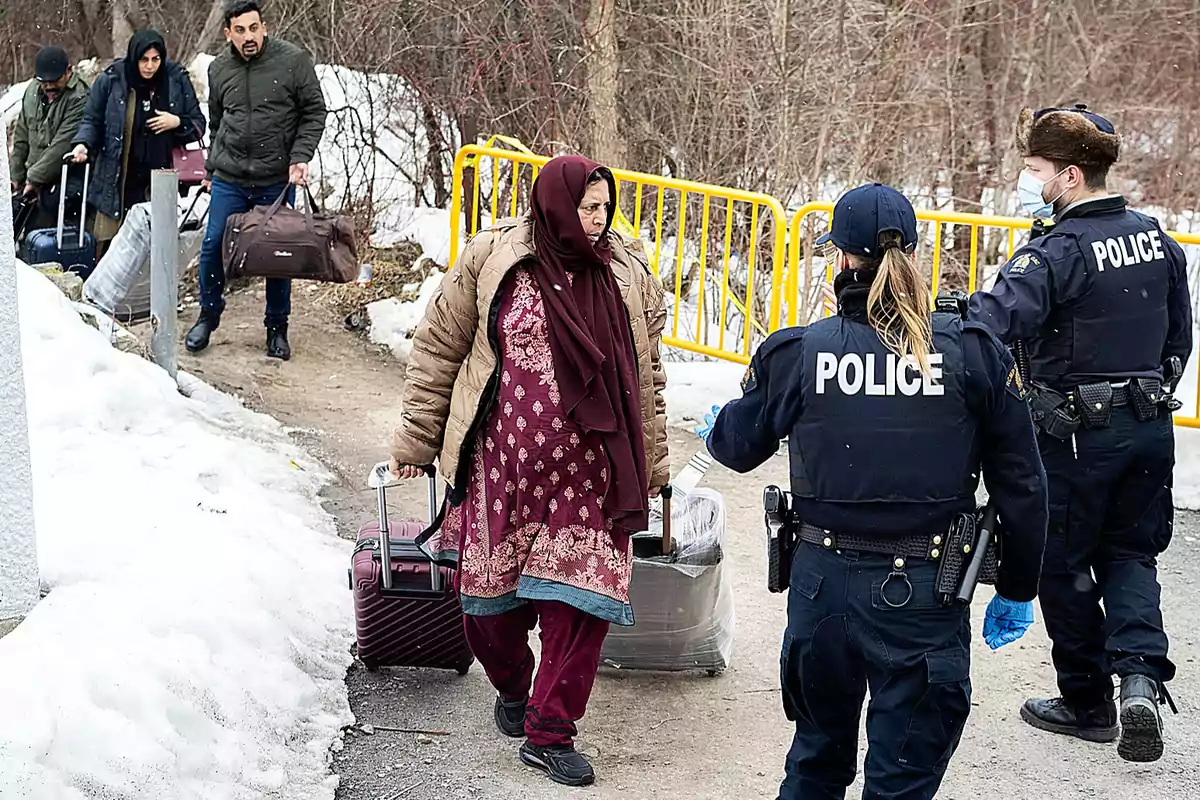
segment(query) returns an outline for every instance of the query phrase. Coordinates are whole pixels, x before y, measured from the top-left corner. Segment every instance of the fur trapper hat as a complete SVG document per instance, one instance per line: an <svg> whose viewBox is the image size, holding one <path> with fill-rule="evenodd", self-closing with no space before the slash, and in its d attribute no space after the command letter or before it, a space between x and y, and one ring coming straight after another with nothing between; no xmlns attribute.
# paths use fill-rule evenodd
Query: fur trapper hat
<svg viewBox="0 0 1200 800"><path fill-rule="evenodd" d="M1086 166L1109 167L1119 159L1121 140L1112 123L1081 104L1071 108L1055 108L1036 111L1028 107L1021 109L1015 129L1017 147L1022 157L1036 156L1058 163Z"/></svg>

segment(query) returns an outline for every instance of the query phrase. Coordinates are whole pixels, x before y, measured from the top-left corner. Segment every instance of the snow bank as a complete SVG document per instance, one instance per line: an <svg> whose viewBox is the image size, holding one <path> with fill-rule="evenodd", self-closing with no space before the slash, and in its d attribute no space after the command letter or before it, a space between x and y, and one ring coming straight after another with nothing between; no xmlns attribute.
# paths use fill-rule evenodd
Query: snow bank
<svg viewBox="0 0 1200 800"><path fill-rule="evenodd" d="M49 593L16 630L0 641L0 774L4 774L4 796L51 798L332 798L337 779L328 773L329 749L351 717L343 682L353 636L346 576L350 548L318 505L317 491L329 476L290 443L278 423L181 374L189 399L156 366L114 349L42 275L17 264L41 573Z"/></svg>
<svg viewBox="0 0 1200 800"><path fill-rule="evenodd" d="M407 240L421 247L423 257L440 266L449 267L450 241L450 211L443 209L395 205L378 217L371 243L377 247L391 247ZM459 242L466 242L465 235ZM463 227L460 220L459 228Z"/></svg>
<svg viewBox="0 0 1200 800"><path fill-rule="evenodd" d="M443 273L434 269L422 283L416 301L402 302L394 298L389 298L368 304L367 309L369 321L369 338L375 343L388 346L402 362L406 362L411 351L411 335L424 315L426 307L441 282Z"/></svg>

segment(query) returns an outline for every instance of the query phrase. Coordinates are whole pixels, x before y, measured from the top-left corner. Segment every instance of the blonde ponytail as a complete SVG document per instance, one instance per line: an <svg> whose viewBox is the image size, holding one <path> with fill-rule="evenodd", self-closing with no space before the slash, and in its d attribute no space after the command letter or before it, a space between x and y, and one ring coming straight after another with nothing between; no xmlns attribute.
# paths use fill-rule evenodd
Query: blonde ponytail
<svg viewBox="0 0 1200 800"><path fill-rule="evenodd" d="M931 309L928 286L913 257L902 252L900 236L889 233L884 241L887 246L869 290L867 304L868 320L886 346L900 358L913 357L926 378L930 375L929 355L932 351Z"/></svg>

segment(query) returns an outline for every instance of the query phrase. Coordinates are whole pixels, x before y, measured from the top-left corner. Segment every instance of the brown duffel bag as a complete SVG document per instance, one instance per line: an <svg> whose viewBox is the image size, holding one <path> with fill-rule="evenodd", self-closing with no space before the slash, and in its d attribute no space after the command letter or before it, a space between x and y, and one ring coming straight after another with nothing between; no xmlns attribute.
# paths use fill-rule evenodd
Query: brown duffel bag
<svg viewBox="0 0 1200 800"><path fill-rule="evenodd" d="M285 187L277 200L269 207L257 206L246 212L229 216L222 239L222 262L229 279L246 276L287 279L299 279L333 283L347 283L356 279L359 267L355 234L352 222L346 217L313 212L314 200L306 185L304 211L282 205L290 187Z"/></svg>

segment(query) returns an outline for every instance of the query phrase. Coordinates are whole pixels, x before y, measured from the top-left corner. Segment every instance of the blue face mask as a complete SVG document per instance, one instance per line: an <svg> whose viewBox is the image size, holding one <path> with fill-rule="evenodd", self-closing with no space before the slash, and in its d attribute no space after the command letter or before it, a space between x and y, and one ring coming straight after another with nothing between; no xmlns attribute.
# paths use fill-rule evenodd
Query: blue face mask
<svg viewBox="0 0 1200 800"><path fill-rule="evenodd" d="M1024 169L1020 174L1018 182L1018 196L1020 204L1025 211L1034 217L1048 219L1053 217L1054 213L1053 204L1065 194L1065 190L1052 201L1046 202L1043 195L1047 181L1040 180ZM1050 181L1062 174L1063 170L1058 173L1050 179Z"/></svg>

